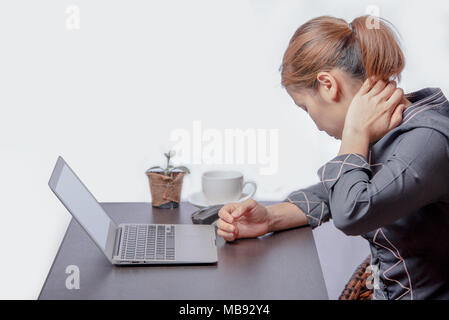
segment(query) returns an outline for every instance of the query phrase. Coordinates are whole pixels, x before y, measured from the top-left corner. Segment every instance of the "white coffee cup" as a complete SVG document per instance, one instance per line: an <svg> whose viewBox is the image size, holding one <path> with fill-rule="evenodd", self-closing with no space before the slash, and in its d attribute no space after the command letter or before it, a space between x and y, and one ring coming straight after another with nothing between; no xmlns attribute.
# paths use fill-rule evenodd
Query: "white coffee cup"
<svg viewBox="0 0 449 320"><path fill-rule="evenodd" d="M230 202L243 201L253 196L257 189L256 183L252 181L248 181L244 182L243 178L243 174L237 171L229 171L216 170L212 171L203 172L202 179L202 189L205 196L210 204L224 204ZM242 198L242 192L244 187L249 184L253 186L251 193Z"/></svg>

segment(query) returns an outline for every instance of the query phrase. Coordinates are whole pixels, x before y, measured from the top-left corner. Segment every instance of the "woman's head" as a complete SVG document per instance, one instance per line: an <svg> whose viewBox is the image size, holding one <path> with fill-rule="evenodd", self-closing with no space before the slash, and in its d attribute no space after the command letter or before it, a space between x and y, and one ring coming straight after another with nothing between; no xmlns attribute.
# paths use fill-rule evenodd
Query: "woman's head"
<svg viewBox="0 0 449 320"><path fill-rule="evenodd" d="M325 131L330 135L340 139L344 125L344 120L350 103L364 81L370 77L385 81L396 80L400 81L400 75L405 65L404 56L393 30L385 19L369 16L357 17L350 25L342 19L328 16L323 16L312 19L300 26L291 39L284 55L281 68L282 84L297 105L307 111L319 129Z"/></svg>

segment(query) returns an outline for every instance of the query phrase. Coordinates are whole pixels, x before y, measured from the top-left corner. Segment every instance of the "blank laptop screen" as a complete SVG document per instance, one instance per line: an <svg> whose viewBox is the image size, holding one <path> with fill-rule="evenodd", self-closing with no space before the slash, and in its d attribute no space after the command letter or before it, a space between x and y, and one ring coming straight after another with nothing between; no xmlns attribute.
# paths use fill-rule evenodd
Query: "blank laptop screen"
<svg viewBox="0 0 449 320"><path fill-rule="evenodd" d="M62 169L54 191L76 219L86 230L105 251L107 241L108 231L111 220L97 201L66 164L64 164Z"/></svg>

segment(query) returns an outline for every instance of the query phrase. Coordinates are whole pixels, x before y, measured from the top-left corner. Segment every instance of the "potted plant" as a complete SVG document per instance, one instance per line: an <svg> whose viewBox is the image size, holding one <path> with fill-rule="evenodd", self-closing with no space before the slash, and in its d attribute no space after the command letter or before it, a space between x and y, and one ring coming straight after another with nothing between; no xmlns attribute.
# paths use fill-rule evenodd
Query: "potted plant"
<svg viewBox="0 0 449 320"><path fill-rule="evenodd" d="M165 169L159 166L150 167L145 173L148 177L150 186L150 190L152 198L152 206L160 208L171 208L169 209L177 208L179 205L183 179L184 175L191 173L188 168L184 166L174 166L170 164L170 159L175 156L175 152L173 150L163 154L167 160Z"/></svg>

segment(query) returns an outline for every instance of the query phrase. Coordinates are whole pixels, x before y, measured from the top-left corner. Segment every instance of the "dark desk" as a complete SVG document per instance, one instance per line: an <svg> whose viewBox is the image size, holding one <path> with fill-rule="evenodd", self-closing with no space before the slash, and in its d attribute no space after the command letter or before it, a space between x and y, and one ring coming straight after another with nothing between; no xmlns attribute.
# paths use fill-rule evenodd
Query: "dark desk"
<svg viewBox="0 0 449 320"><path fill-rule="evenodd" d="M217 265L146 266L116 267L111 265L75 220L72 219L38 299L224 299L329 299L312 233L310 228L300 228L269 234L259 238L238 240L233 243L226 243L221 237L217 237L218 261ZM191 223L190 215L197 208L183 201L178 209L173 210L153 208L150 203L102 203L103 207L117 223ZM64 284L68 276L65 272L67 265L77 265L80 271L80 289L68 290ZM270 202L261 202L266 206Z"/></svg>

